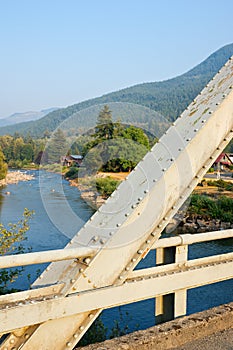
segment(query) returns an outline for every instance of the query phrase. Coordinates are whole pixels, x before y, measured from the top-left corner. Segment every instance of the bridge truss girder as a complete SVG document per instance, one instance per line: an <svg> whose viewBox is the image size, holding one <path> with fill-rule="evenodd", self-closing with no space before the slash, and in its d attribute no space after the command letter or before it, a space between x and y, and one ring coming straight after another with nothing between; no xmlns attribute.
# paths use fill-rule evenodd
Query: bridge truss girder
<svg viewBox="0 0 233 350"><path fill-rule="evenodd" d="M92 217L68 244L66 248L74 248L80 246L86 246L96 248L96 254L89 259L57 262L52 263L43 273L34 284L34 288L56 284L63 285L59 291L59 302L64 305L73 293L91 293L100 288L115 288L121 284L123 289L127 287L126 281L139 261L148 253L169 221L173 217L211 165L232 138L233 132L233 59L230 59L226 64L168 130L159 141L137 166L135 169L106 202ZM71 348L76 344L102 310L98 303L98 307L90 312L85 310L82 313L66 316L64 308L64 316L20 329L11 333L0 347L1 350L5 349L10 350L16 349L29 350L33 349L56 350Z"/></svg>

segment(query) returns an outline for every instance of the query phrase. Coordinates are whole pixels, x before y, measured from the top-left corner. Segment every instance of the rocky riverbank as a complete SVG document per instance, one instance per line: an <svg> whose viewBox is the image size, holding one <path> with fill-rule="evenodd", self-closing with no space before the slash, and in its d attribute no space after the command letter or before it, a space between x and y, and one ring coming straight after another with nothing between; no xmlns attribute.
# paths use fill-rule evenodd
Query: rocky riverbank
<svg viewBox="0 0 233 350"><path fill-rule="evenodd" d="M214 219L212 219L206 220L201 217L197 217L193 218L188 216L182 219L179 224L176 228L176 232L177 234L190 233L201 233L209 231L216 231L220 230L231 229L233 228L233 224L229 222L224 222L220 220Z"/></svg>
<svg viewBox="0 0 233 350"><path fill-rule="evenodd" d="M2 180L0 180L0 187L2 187L11 184L16 184L20 181L29 181L33 179L34 177L35 176L19 171L11 171L13 172L8 172L6 178Z"/></svg>
<svg viewBox="0 0 233 350"><path fill-rule="evenodd" d="M95 191L90 188L90 186L84 185L74 180L69 180L71 186L77 187L79 189L81 198L90 206L95 210L97 210L105 201L105 199Z"/></svg>

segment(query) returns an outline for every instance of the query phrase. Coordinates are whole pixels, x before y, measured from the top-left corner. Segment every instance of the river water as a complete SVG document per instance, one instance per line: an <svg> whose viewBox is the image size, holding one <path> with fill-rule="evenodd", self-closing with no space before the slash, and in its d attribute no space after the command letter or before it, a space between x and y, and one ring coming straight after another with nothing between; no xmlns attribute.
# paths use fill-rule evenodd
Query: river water
<svg viewBox="0 0 233 350"><path fill-rule="evenodd" d="M34 179L29 182L21 182L16 185L10 185L0 190L0 222L6 224L10 222L15 222L21 217L25 207L36 212L30 223L30 228L25 246L31 247L32 251L37 251L53 249L58 249L64 247L72 236L77 232L93 213L93 209L89 207L87 203L80 198L80 194L77 188L71 187L67 181L62 179L60 175L50 173L34 171L27 172L34 175ZM111 329L114 324L114 320L118 320L123 328L126 324L131 332L136 329L143 329L154 325L155 321L154 316L154 299L144 301L104 311L102 317L103 322ZM188 314L196 312L225 303L233 301L233 280L229 280L211 285L198 288L188 291L188 303L187 312ZM223 240L225 241L203 243L190 246L189 251L189 258L201 257L228 252L232 252L232 240ZM33 267L27 267L25 274L16 281L15 286L19 288L26 289L38 273L37 268ZM154 266L155 262L155 252L150 252L146 258L140 263L140 267L145 267ZM40 266L41 271L45 266Z"/></svg>

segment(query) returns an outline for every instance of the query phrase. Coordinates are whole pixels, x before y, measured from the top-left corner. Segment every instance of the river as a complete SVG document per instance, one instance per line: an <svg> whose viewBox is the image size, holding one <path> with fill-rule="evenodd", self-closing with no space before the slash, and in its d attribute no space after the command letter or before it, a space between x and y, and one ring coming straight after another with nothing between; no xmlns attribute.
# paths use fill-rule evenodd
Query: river
<svg viewBox="0 0 233 350"><path fill-rule="evenodd" d="M37 251L62 248L66 245L70 238L77 232L93 213L93 209L90 208L87 203L80 198L80 193L76 187L71 187L67 181L62 179L60 175L51 173L32 171L27 172L34 175L34 179L29 182L21 182L16 185L10 185L0 190L0 222L6 224L10 222L15 222L21 217L25 207L36 212L30 223L30 228L25 246L32 248L32 251ZM109 329L114 325L114 320L118 319L122 327L128 325L130 331L137 329L144 329L154 325L154 300L152 299L116 308L110 309L103 312L102 320ZM233 301L233 280L229 280L211 285L198 288L188 291L188 305L187 310L188 314L200 311L215 306ZM227 240L220 242L212 242L197 244L190 247L189 252L189 258L200 257L228 252L232 252L232 240ZM17 280L15 286L22 289L28 288L29 284L37 276L37 268L33 267L28 267L25 274ZM155 252L150 252L146 258L140 263L140 267L151 266L155 265Z"/></svg>

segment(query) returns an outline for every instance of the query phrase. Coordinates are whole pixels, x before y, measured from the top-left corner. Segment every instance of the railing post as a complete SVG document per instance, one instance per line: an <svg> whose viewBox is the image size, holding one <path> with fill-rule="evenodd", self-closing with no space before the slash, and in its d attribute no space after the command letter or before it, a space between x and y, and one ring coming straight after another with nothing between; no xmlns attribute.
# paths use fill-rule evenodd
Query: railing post
<svg viewBox="0 0 233 350"><path fill-rule="evenodd" d="M173 319L174 317L174 293L170 293L170 294L158 296L155 300L155 320L156 324L166 322ZM161 265L169 264L175 262L176 247L170 247L166 248L157 248L156 251L156 266Z"/></svg>
<svg viewBox="0 0 233 350"><path fill-rule="evenodd" d="M185 289L173 293L175 294L174 299L174 318L186 315L187 307L187 290ZM188 245L180 245L182 246L177 246L176 249L175 262L178 263L182 263L187 261L188 257Z"/></svg>
<svg viewBox="0 0 233 350"><path fill-rule="evenodd" d="M175 318L186 314L187 298L187 290L180 290L180 291L157 297L155 303L155 320L157 324L169 321ZM156 253L156 266L161 265L169 264L174 262L181 263L187 261L188 255L188 245L181 245L181 246L165 248L157 248Z"/></svg>

